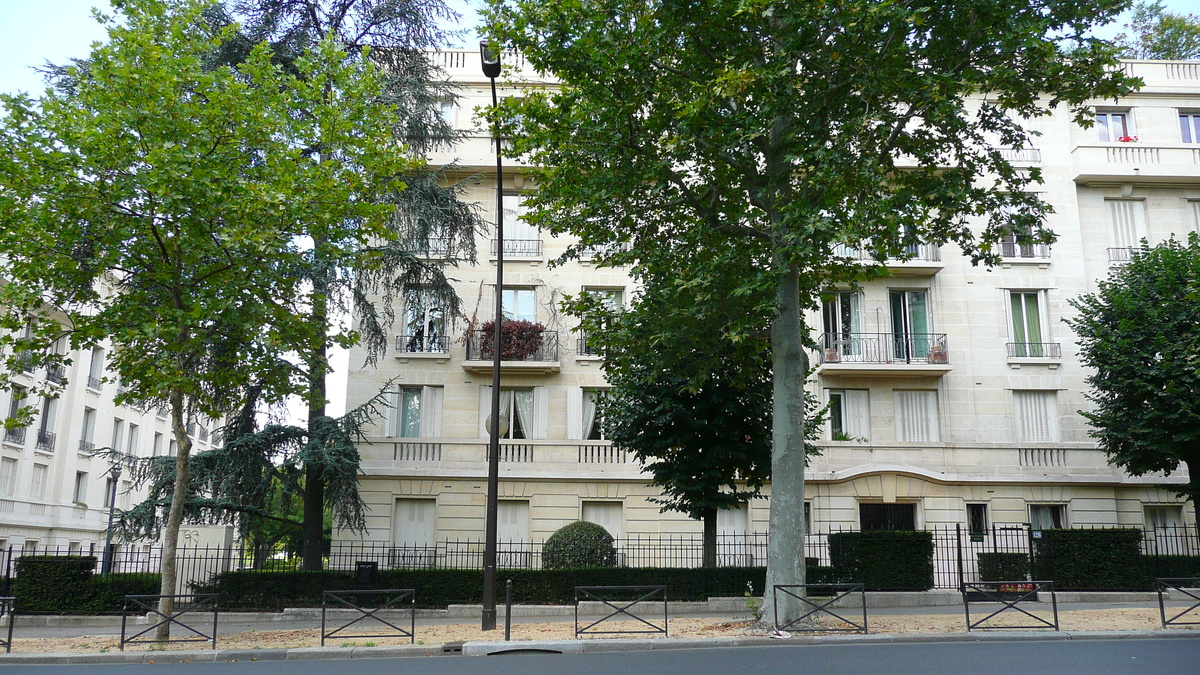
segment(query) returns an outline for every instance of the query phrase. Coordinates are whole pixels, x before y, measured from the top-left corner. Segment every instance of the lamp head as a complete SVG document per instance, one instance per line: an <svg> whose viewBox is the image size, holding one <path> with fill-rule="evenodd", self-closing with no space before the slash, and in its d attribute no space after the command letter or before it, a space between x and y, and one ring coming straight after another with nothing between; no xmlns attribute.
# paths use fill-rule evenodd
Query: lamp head
<svg viewBox="0 0 1200 675"><path fill-rule="evenodd" d="M501 72L501 66L500 51L491 47L490 43L486 41L480 41L480 50L483 72L486 77L491 78L495 78L499 76Z"/></svg>

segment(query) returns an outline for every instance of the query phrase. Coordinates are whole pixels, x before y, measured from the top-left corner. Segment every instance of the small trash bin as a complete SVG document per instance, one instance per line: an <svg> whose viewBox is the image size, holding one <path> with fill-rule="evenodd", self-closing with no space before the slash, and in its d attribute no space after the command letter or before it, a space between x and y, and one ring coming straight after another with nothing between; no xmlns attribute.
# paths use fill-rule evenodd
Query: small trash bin
<svg viewBox="0 0 1200 675"><path fill-rule="evenodd" d="M378 562L370 561L357 561L355 571L356 590L370 590L378 588ZM372 607L378 603L378 594L363 593L358 595L356 604L362 607Z"/></svg>

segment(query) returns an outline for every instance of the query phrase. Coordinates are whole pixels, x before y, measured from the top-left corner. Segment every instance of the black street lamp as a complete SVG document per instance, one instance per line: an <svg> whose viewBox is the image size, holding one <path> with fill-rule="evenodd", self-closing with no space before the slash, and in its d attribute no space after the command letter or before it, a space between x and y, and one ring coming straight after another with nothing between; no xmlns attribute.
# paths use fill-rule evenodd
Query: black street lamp
<svg viewBox="0 0 1200 675"><path fill-rule="evenodd" d="M112 465L110 470L111 486L109 493L109 502L108 523L102 561L102 567L101 571L102 575L107 575L111 572L113 560L112 559L112 542L115 501L119 479L122 473L122 467L119 461Z"/></svg>
<svg viewBox="0 0 1200 675"><path fill-rule="evenodd" d="M493 122L493 134L496 156L496 258L495 313L493 327L493 362L490 417L487 421L489 430L487 494L486 498L483 600L481 629L487 631L496 629L496 588L499 438L501 434L500 409L501 332L503 320L503 272L504 250L503 227L503 178L501 156L501 138L497 125ZM500 51L491 47L487 41L479 42L483 72L490 80L494 110L498 105L496 79L501 73Z"/></svg>

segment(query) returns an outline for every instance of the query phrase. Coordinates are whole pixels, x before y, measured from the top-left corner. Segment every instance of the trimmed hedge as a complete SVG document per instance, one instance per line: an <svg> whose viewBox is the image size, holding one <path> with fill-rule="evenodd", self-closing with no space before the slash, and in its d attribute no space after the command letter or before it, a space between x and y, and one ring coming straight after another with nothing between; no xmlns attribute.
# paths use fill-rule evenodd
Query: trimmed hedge
<svg viewBox="0 0 1200 675"><path fill-rule="evenodd" d="M1200 556L1176 555L1146 555L1144 559L1144 565L1151 583L1158 578L1183 578L1200 577Z"/></svg>
<svg viewBox="0 0 1200 675"><path fill-rule="evenodd" d="M587 521L575 521L564 526L552 534L545 542L542 555L544 569L560 569L590 567L613 567L616 563L616 552L613 538L603 526Z"/></svg>
<svg viewBox="0 0 1200 675"><path fill-rule="evenodd" d="M135 573L131 574L113 574L103 577L93 575L97 559L93 556L22 556L16 559L16 576L12 580L12 592L15 598L14 612L24 614L84 614L121 613L125 594L157 594L160 589L160 576L156 574Z"/></svg>
<svg viewBox="0 0 1200 675"><path fill-rule="evenodd" d="M989 553L981 552L977 554L979 575L981 581L1015 581L1028 580L1030 568L1028 555L1021 553Z"/></svg>
<svg viewBox="0 0 1200 675"><path fill-rule="evenodd" d="M1154 583L1147 573L1143 554L1140 549L1143 540L1142 531L1137 528L1043 530L1034 541L1034 572L1036 580L1054 580L1056 590L1118 590L1150 588Z"/></svg>
<svg viewBox="0 0 1200 675"><path fill-rule="evenodd" d="M925 531L863 531L831 533L828 537L832 565L841 581L863 583L866 590L881 591L925 591L934 587L934 569L933 560L934 546L932 533Z"/></svg>
<svg viewBox="0 0 1200 675"><path fill-rule="evenodd" d="M513 600L522 604L574 604L574 586L666 585L669 600L705 600L709 597L741 597L750 581L755 589L765 588L765 567L746 568L728 567L723 568L590 568L567 570L499 570L498 579L502 589L505 579L513 580ZM323 590L354 589L353 572L278 572L232 571L219 574L211 584L197 585L196 592L220 592L222 608L276 610L286 607L320 606ZM444 607L450 604L478 604L482 602L482 570L413 569L409 570L380 570L378 582L381 588L415 588L417 605L421 607Z"/></svg>

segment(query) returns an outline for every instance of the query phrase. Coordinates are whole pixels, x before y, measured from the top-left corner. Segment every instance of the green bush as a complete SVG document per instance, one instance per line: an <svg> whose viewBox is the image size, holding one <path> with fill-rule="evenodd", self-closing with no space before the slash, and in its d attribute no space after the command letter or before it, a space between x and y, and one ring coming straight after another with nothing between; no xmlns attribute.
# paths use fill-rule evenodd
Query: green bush
<svg viewBox="0 0 1200 675"><path fill-rule="evenodd" d="M1148 555L1143 558L1148 577L1152 580L1159 578L1185 578L1200 577L1200 556L1192 555Z"/></svg>
<svg viewBox="0 0 1200 675"><path fill-rule="evenodd" d="M1056 590L1143 590L1153 587L1153 581L1147 573L1140 547L1143 539L1141 530L1137 528L1044 530L1034 540L1034 572L1036 579L1054 581Z"/></svg>
<svg viewBox="0 0 1200 675"><path fill-rule="evenodd" d="M981 552L977 554L978 559L979 577L981 581L1019 581L1028 580L1030 567L1028 555L1024 553L989 553Z"/></svg>
<svg viewBox="0 0 1200 675"><path fill-rule="evenodd" d="M831 533L828 537L831 560L840 581L848 583L863 583L866 590L881 591L922 591L931 589L934 585L933 544L932 532L924 531L864 531Z"/></svg>
<svg viewBox="0 0 1200 675"><path fill-rule="evenodd" d="M513 580L513 602L524 604L573 604L575 586L611 586L666 585L669 600L705 600L710 597L742 597L748 581L757 589L764 589L765 568L620 568L612 567L550 570L515 569L498 571L498 579L501 598L506 580ZM221 573L210 583L196 586L195 592L215 592L219 594L222 609L280 610L284 607L320 606L324 590L346 590L355 588L353 572L267 572L246 570ZM477 570L413 569L380 570L379 583L380 588L411 588L415 590L418 607L444 607L450 604L480 604L482 600L482 572Z"/></svg>
<svg viewBox="0 0 1200 675"><path fill-rule="evenodd" d="M586 521L576 521L561 528L555 532L546 540L542 555L543 567L548 570L587 567L614 567L616 560L616 551L612 536L600 525Z"/></svg>
<svg viewBox="0 0 1200 675"><path fill-rule="evenodd" d="M12 591L15 598L15 612L25 614L67 614L86 615L122 612L125 594L158 594L160 587L160 576L156 574L113 574L103 577L93 575L97 559L93 556L23 556L16 559L16 576L12 581Z"/></svg>

